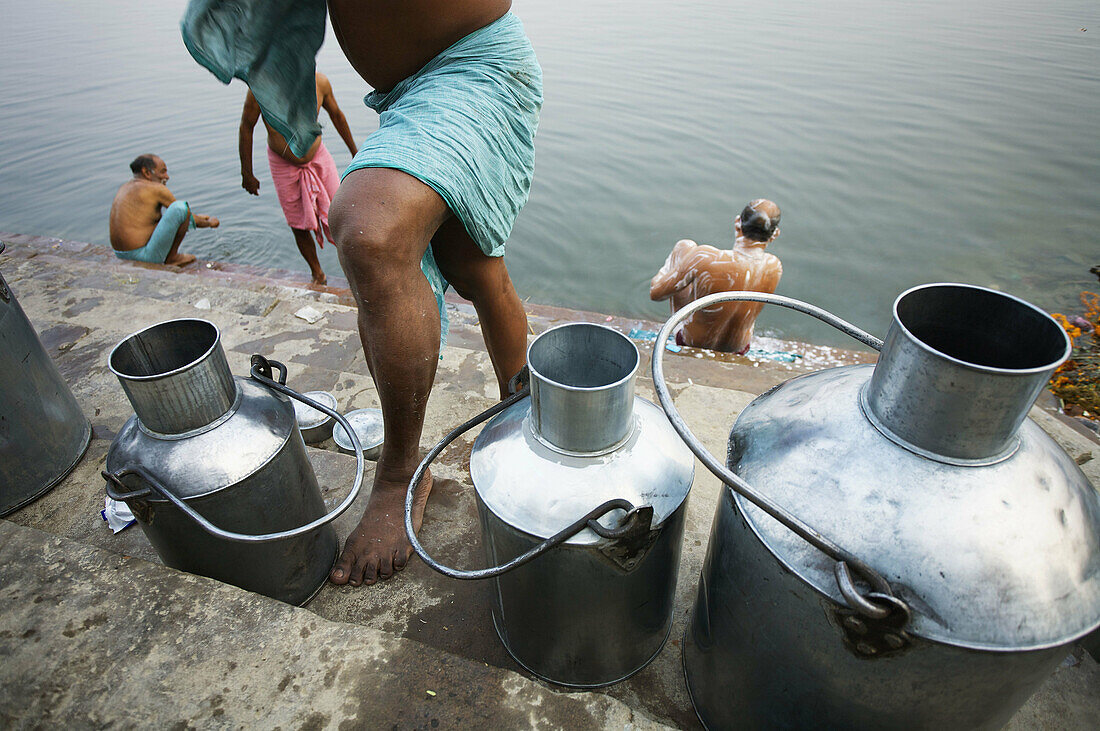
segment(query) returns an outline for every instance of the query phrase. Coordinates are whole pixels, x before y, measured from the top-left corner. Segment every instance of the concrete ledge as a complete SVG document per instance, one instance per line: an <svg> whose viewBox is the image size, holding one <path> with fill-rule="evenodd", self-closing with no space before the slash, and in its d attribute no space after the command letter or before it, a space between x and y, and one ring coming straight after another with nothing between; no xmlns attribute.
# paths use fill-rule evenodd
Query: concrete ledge
<svg viewBox="0 0 1100 731"><path fill-rule="evenodd" d="M76 543L0 520L0 655L0 727L36 727L57 722L87 727L156 728L248 727L309 729L392 726L402 728L467 728L489 723L505 728L659 728L624 704L605 695L557 693L512 672L461 658L368 628L327 621L309 612L210 580Z"/></svg>

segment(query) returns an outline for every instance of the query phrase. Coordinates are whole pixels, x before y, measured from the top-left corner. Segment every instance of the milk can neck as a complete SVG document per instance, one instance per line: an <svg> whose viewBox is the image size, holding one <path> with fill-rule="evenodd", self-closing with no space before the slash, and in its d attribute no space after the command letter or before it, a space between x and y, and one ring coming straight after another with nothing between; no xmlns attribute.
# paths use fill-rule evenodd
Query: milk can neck
<svg viewBox="0 0 1100 731"><path fill-rule="evenodd" d="M949 462L984 463L1005 458L1015 450L1017 429L1056 368L1069 357L1070 343L1064 331L1048 314L1017 298L988 289L958 284L931 284L908 290L895 301L894 317L873 374L861 397L866 417L889 438L913 451Z"/></svg>
<svg viewBox="0 0 1100 731"><path fill-rule="evenodd" d="M610 451L630 436L633 426L634 385L639 363L638 351L632 342L620 333L602 326L585 323L574 323L549 330L534 341L527 352L531 376L531 427L536 437L553 448L567 453L590 454Z"/></svg>
<svg viewBox="0 0 1100 731"><path fill-rule="evenodd" d="M228 412L236 399L236 386L222 347L217 327L205 320L187 319L164 322L133 334L118 344L108 357L109 367L118 378L140 422L151 431L163 434L180 434L206 426Z"/></svg>

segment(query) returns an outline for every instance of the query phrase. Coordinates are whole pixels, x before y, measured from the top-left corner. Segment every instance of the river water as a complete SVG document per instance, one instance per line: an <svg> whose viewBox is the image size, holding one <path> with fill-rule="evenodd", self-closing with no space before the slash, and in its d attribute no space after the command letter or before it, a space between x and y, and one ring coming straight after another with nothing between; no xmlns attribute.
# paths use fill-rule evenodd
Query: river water
<svg viewBox="0 0 1100 731"><path fill-rule="evenodd" d="M532 301L648 319L664 319L668 305L648 301L648 281L680 237L722 246L732 243L732 218L751 198L770 197L783 209L780 238L769 247L785 264L779 293L815 303L879 335L885 332L893 299L908 286L929 281L961 281L1002 289L1052 310L1074 310L1079 291L1099 286L1087 269L1100 261L1100 7L1094 0L968 0L899 0L890 4L841 0L778 0L757 4L716 0L650 1L515 0L514 10L524 21L544 67L546 101L537 141L535 184L510 240L508 262L520 295ZM184 0L37 0L33 3L5 0L0 57L0 229L106 243L109 203L135 155L152 151L167 160L174 194L222 220L221 229L189 233L183 248L204 258L305 270L273 194L259 131L254 156L262 194L255 199L240 189L237 130L245 88L237 81L226 88L191 60L178 35ZM359 140L378 127L376 114L360 103L368 88L349 67L330 32L318 58ZM827 343L845 342L824 325L772 307L762 314L759 328L777 335ZM341 169L351 157L327 123L326 140ZM325 246L321 260L330 273L340 273L332 246Z"/></svg>

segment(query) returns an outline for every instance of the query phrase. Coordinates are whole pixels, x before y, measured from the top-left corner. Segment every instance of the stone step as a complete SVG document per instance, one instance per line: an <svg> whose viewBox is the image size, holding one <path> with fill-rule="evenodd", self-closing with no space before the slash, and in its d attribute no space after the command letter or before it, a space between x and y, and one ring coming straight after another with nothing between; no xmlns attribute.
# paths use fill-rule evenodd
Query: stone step
<svg viewBox="0 0 1100 731"><path fill-rule="evenodd" d="M0 658L0 727L27 728L58 724L99 728L330 728L391 726L401 728L469 728L489 723L502 728L662 728L645 715L606 695L558 693L517 673L458 656L378 630L329 621L313 613L216 582L0 521Z"/></svg>

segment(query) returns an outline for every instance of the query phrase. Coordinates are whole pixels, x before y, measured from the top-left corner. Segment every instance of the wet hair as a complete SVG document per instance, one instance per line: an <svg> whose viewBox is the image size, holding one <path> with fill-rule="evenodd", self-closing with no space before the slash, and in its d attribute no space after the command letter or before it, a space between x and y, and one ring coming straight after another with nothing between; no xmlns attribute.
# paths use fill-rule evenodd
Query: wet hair
<svg viewBox="0 0 1100 731"><path fill-rule="evenodd" d="M147 171L151 172L155 170L156 166L157 156L150 154L143 154L134 159L130 164L130 169L135 175L139 174L143 171Z"/></svg>
<svg viewBox="0 0 1100 731"><path fill-rule="evenodd" d="M754 201L743 209L740 215L741 229L744 236L755 241L769 241L774 234L779 224L781 215L777 207L773 218L765 210L759 210L753 207L761 201Z"/></svg>

